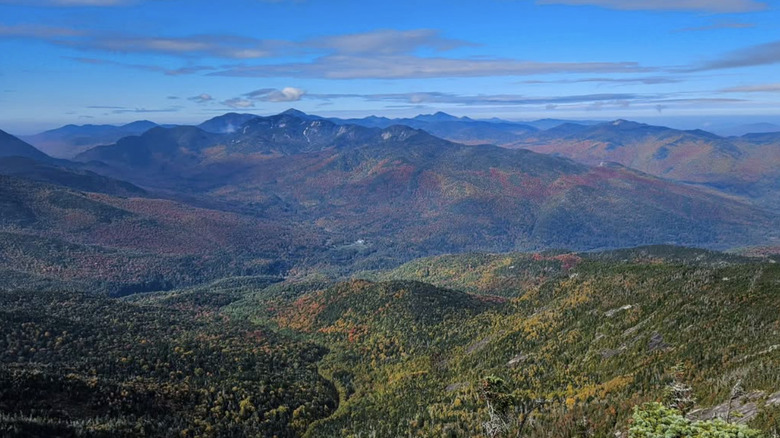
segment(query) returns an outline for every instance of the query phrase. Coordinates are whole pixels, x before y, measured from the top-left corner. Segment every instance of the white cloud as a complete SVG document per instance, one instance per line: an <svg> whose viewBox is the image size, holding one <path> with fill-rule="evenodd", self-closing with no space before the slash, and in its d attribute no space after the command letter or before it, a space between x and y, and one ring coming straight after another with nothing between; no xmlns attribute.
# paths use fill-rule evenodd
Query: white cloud
<svg viewBox="0 0 780 438"><path fill-rule="evenodd" d="M756 25L752 23L728 22L719 22L710 25L695 27L683 28L676 31L677 32L692 32L707 31L725 29L737 29L752 28Z"/></svg>
<svg viewBox="0 0 780 438"><path fill-rule="evenodd" d="M558 73L627 73L651 70L632 62L584 62L580 63L523 61L510 59L465 59L434 57L423 57L403 55L367 57L339 55L321 57L309 63L274 64L259 66L239 66L216 72L210 74L218 76L253 77L295 77L337 79L355 79L359 78L390 79L457 77L512 76Z"/></svg>
<svg viewBox="0 0 780 438"><path fill-rule="evenodd" d="M170 76L175 76L199 73L203 71L214 70L214 67L204 66L188 66L172 69L154 65L134 64L118 62L111 60L83 57L65 57L66 59L70 59L79 63L97 65L112 65L139 70L142 70L154 72L160 72Z"/></svg>
<svg viewBox="0 0 780 438"><path fill-rule="evenodd" d="M673 77L655 76L651 76L647 77L620 78L600 77L594 77L570 79L550 80L530 80L522 81L523 84L565 84L588 83L601 83L624 84L635 84L652 85L678 83L682 81L681 79Z"/></svg>
<svg viewBox="0 0 780 438"><path fill-rule="evenodd" d="M254 107L254 102L250 100L239 98L233 98L222 102L222 104L235 109L243 109L247 108Z"/></svg>
<svg viewBox="0 0 780 438"><path fill-rule="evenodd" d="M331 102L337 99L360 99L370 102L383 102L388 104L383 108L434 108L457 107L490 108L494 110L514 111L518 108L529 108L553 110L573 110L596 111L604 109L637 110L654 110L670 108L696 108L717 106L721 108L743 106L750 102L744 99L700 97L688 97L688 93L653 94L613 93L569 95L530 96L518 94L463 94L428 91L418 92L378 94L308 94L310 98Z"/></svg>
<svg viewBox="0 0 780 438"><path fill-rule="evenodd" d="M780 92L780 83L773 83L769 84L765 84L745 86L735 87L729 88L722 90L723 92L734 93L755 93L776 92Z"/></svg>
<svg viewBox="0 0 780 438"><path fill-rule="evenodd" d="M330 36L314 39L304 42L303 45L332 51L343 54L356 54L387 55L403 53L410 53L421 48L429 48L439 51L448 50L468 45L474 45L463 41L441 37L438 31L429 29L399 30L384 29L365 33Z"/></svg>
<svg viewBox="0 0 780 438"><path fill-rule="evenodd" d="M208 94L204 93L202 93L202 94L188 98L188 99L197 103L206 103L210 102L214 100L212 96Z"/></svg>
<svg viewBox="0 0 780 438"><path fill-rule="evenodd" d="M126 5L140 2L140 0L0 0L0 4L20 4L40 6L71 7L85 6L100 7L109 7Z"/></svg>
<svg viewBox="0 0 780 438"><path fill-rule="evenodd" d="M85 50L127 53L151 53L187 57L209 56L219 58L246 60L308 53L318 53L324 55L369 56L395 55L414 52L424 48L442 51L475 44L463 41L441 37L437 31L428 29L406 30L380 30L356 34L326 36L300 41L269 40L226 34L175 36L142 35L119 32L97 32L71 28L51 27L29 24L12 26L0 26L0 35L5 35L39 39L58 45Z"/></svg>
<svg viewBox="0 0 780 438"><path fill-rule="evenodd" d="M116 33L102 33L72 28L48 26L32 24L6 25L0 24L0 36L36 39L45 41L52 44L84 50L127 53L151 53L182 57L202 57L206 56L233 59L251 59L275 56L282 48L289 48L294 44L289 42L257 39L232 35L201 35L174 37L147 36Z"/></svg>
<svg viewBox="0 0 780 438"><path fill-rule="evenodd" d="M82 49L127 53L154 53L190 57L206 56L235 59L247 59L268 57L274 55L274 49L265 46L272 44L258 39L225 35L202 35L182 37L153 37L122 35L92 35L86 38L57 41L53 41L57 44Z"/></svg>
<svg viewBox="0 0 780 438"><path fill-rule="evenodd" d="M115 6L129 3L129 0L52 0L46 3L57 5L68 6Z"/></svg>
<svg viewBox="0 0 780 438"><path fill-rule="evenodd" d="M768 43L749 47L727 53L719 58L713 60L685 70L686 71L702 71L754 66L771 65L780 63L780 40Z"/></svg>
<svg viewBox="0 0 780 438"><path fill-rule="evenodd" d="M138 113L161 113L178 112L183 108L179 106L164 108L159 109L137 108L118 108L111 111L111 113L115 114ZM96 108L95 106L90 108Z"/></svg>
<svg viewBox="0 0 780 438"><path fill-rule="evenodd" d="M626 10L679 10L698 11L716 13L735 13L750 12L767 9L767 3L753 0L538 0L538 4L592 5L613 9Z"/></svg>
<svg viewBox="0 0 780 438"><path fill-rule="evenodd" d="M166 37L80 31L71 29L24 25L20 26L0 26L0 35L39 39L57 45L88 51L116 53L141 53L165 55L188 60L188 66L173 69L152 65L142 65L90 58L71 58L83 62L97 64L110 64L174 75L194 74L213 69L211 75L241 77L278 77L334 79L395 79L461 77L515 76L551 74L594 74L646 72L658 70L641 66L635 62L540 62L523 59L428 56L417 53L421 48L443 51L473 44L462 41L444 38L432 30L382 30L358 34L324 37L316 40L294 41L267 40L231 35L203 35ZM279 62L259 65L245 64L218 67L196 64L191 61L200 58L214 58L248 60L262 58L278 58ZM268 101L293 101L299 99L304 95L290 88L265 96ZM283 62L283 57L301 54L315 56L311 60L296 62Z"/></svg>
<svg viewBox="0 0 780 438"><path fill-rule="evenodd" d="M271 102L288 102L299 101L306 93L306 91L299 88L291 87L286 87L281 90L273 89L263 89L254 91L246 94L245 96L253 100Z"/></svg>
<svg viewBox="0 0 780 438"><path fill-rule="evenodd" d="M84 34L84 32L77 29L38 25L24 25L11 25L13 26L0 25L0 36L42 39L68 37L76 37Z"/></svg>
<svg viewBox="0 0 780 438"><path fill-rule="evenodd" d="M398 102L413 104L443 104L466 105L539 105L580 103L587 102L625 102L638 99L654 98L657 96L645 96L633 94L599 94L556 96L529 96L513 94L487 95L465 95L437 92L414 92L410 93L375 94L357 95L311 95L315 98L333 98L346 97L361 98L368 101L375 101Z"/></svg>

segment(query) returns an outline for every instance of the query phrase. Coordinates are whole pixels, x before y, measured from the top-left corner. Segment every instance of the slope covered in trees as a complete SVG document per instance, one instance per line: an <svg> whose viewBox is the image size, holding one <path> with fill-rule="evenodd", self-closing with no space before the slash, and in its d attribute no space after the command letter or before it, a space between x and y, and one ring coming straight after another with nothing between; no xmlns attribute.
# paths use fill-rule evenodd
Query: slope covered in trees
<svg viewBox="0 0 780 438"><path fill-rule="evenodd" d="M144 306L77 293L51 292L2 292L0 296L0 326L3 334L0 338L0 436L92 436L96 437L139 436L212 436L298 436L309 423L332 412L337 402L334 388L317 373L316 363L325 352L323 348L229 320L218 314L181 306Z"/></svg>
<svg viewBox="0 0 780 438"><path fill-rule="evenodd" d="M445 263L415 262L429 269L409 274L408 266L384 275L414 279L423 272L427 279L449 287L458 284L483 295L481 306L469 305L470 313L458 306L460 293L443 288L438 292L448 304L436 306L448 316L424 322L398 310L431 288L420 283L355 282L332 286L314 284L311 292L254 294L229 306L230 314L247 316L258 323L303 334L332 349L322 362L323 374L331 377L340 389L342 403L334 415L313 425L306 436L358 436L373 433L383 436L484 436L488 413L479 393L483 377L496 374L509 383L509 391L522 400L545 401L526 426L527 436L582 436L583 430L598 437L626 430L633 406L664 398L666 386L679 376L674 367L681 366L681 378L692 386L696 403L705 407L726 402L737 379L761 400L780 391L778 346L777 286L780 282L780 269L771 261L733 260L731 256L716 257L715 253L662 250L636 250L637 260L606 261L597 256L527 255L447 257ZM744 420L766 431L778 430L777 404L758 409L762 414ZM494 268L502 256L522 271L521 260L529 261L538 281L528 281L532 274ZM361 305L368 290L374 305L367 309ZM393 290L394 302L381 301ZM493 290L483 284L503 285ZM494 295L514 297L507 301Z"/></svg>
<svg viewBox="0 0 780 438"><path fill-rule="evenodd" d="M24 178L0 176L0 268L16 277L23 276L40 277L55 282L80 282L90 287L81 290L108 291L116 294L169 289L237 275L280 274L288 270L293 261L305 257L306 251L319 246L320 239L295 224L280 224L254 217L192 206L167 200L142 197L122 197L78 191L58 185L40 183ZM24 283L7 281L0 289L7 289L14 285L24 288Z"/></svg>
<svg viewBox="0 0 780 438"><path fill-rule="evenodd" d="M726 415L769 433L777 432L780 415L778 257L767 256L778 237L778 216L735 200L614 165L592 167L524 150L458 145L407 127L375 128L335 124L293 112L248 120L238 130L229 127L235 117L215 121L212 133L193 127L157 128L83 154L93 171L134 178L144 189L64 164L14 156L1 160L0 193L0 408L0 435L125 436L496 436L521 432L534 437L614 436L644 421L671 421L682 427L711 427L710 417ZM651 242L673 242L721 248L754 244L763 246L730 254L666 246L581 253L549 248L611 248ZM689 419L646 403L664 400L673 381L697 407ZM523 249L532 253L483 253Z"/></svg>
<svg viewBox="0 0 780 438"><path fill-rule="evenodd" d="M155 128L140 136L124 138L115 144L92 149L78 157L95 170L142 185L224 204L232 209L281 222L295 221L310 226L314 232L342 247L360 241L365 244L356 269L381 269L417 257L450 252L532 250L557 247L585 250L665 243L726 249L733 246L754 245L776 238L777 216L728 197L664 180L620 166L586 166L563 158L487 145L470 146L454 143L406 126L391 126L383 129L336 123L295 112L288 112L273 116L252 118L227 134L210 133L195 127Z"/></svg>
<svg viewBox="0 0 780 438"><path fill-rule="evenodd" d="M343 277L362 270L387 269L419 257L469 251L522 251L562 248L585 250L663 243L725 249L737 246L777 245L780 216L733 199L661 179L619 166L588 167L566 159L521 150L456 144L405 126L391 126L384 129L336 123L290 110L277 116L248 118L231 114L215 121L213 133L191 126L159 127L86 152L80 156L88 163L43 162L21 157L0 158L0 182L0 231L14 234L14 249L0 261L0 268L17 273L69 281L135 283L131 290L169 289L227 276L268 274L302 277L314 271ZM72 257L72 252L56 253L64 246L52 244L52 252L39 251L43 239L57 239L78 253L101 253L99 258ZM133 180L144 189L100 174ZM238 129L220 129L244 120ZM434 115L433 120L450 119L444 115ZM151 268L139 266L138 259Z"/></svg>
<svg viewBox="0 0 780 438"><path fill-rule="evenodd" d="M364 278L338 282L319 276L298 283L265 276L239 277L181 290L136 295L120 300L59 291L2 292L0 378L2 382L0 429L12 433L111 436L153 435L216 436L247 434L287 436L487 436L499 399L509 404L507 421L531 437L611 436L629 431L634 406L666 399L670 382L689 384L697 422L733 406L734 419L769 434L780 431L780 348L777 343L779 266L774 261L666 246L602 253L473 254L417 260L392 271L363 273ZM665 421L677 414L648 409L646 421Z"/></svg>

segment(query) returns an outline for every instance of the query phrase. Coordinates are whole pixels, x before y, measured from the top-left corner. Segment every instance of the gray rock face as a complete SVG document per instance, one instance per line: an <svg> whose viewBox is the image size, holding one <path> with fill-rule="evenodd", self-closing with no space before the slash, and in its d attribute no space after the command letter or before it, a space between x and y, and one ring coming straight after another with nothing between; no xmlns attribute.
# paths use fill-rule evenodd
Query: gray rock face
<svg viewBox="0 0 780 438"><path fill-rule="evenodd" d="M732 401L731 404L731 411L729 416L729 401L720 404L706 409L696 409L690 412L686 417L692 420L709 420L717 418L724 419L728 416L730 421L742 424L746 423L753 419L758 413L762 401L766 406L780 405L780 391L767 396L764 391L753 391Z"/></svg>

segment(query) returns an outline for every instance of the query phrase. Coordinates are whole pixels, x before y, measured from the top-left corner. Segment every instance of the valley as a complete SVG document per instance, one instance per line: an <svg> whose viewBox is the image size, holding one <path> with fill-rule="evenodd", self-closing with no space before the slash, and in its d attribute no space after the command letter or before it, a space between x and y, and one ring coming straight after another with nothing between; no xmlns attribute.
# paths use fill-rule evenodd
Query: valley
<svg viewBox="0 0 780 438"><path fill-rule="evenodd" d="M780 438L780 81L780 3L768 0L394 0L0 0L0 438Z"/></svg>
<svg viewBox="0 0 780 438"><path fill-rule="evenodd" d="M3 413L2 431L65 436L132 436L136 434L202 436L273 434L280 436L359 436L372 433L382 436L482 436L488 411L479 389L484 379L494 375L506 380L513 395L545 402L525 431L528 436L544 436L549 429L564 437L580 436L583 428L598 437L626 431L633 406L663 398L666 384L679 377L692 386L697 406L705 408L727 402L732 385L739 380L761 407L738 420L765 431L778 430L778 366L776 293L780 275L775 258L757 259L669 247L649 247L626 251L594 253L521 253L444 256L413 261L394 270L360 274L348 281L317 279L293 282L261 277L241 277L169 292L147 293L117 299L60 291L3 292L5 345L2 366L5 382L2 400L18 400L44 390L49 401L58 387L57 406L15 404L16 416Z"/></svg>
<svg viewBox="0 0 780 438"><path fill-rule="evenodd" d="M496 419L494 385L499 385L514 432L543 437L624 436L637 424L633 407L666 399L670 383L685 382L695 403L688 420L711 426L710 408L734 404L741 435L780 432L778 314L780 217L771 205L733 189L744 179L742 140L723 141L710 133L676 133L630 122L518 128L501 147L482 142L498 137L480 133L512 124L421 115L418 127L373 120L331 120L293 110L267 117L227 114L194 126L155 126L64 159L51 157L8 133L0 139L0 320L0 433L12 436L304 436L489 436L486 424ZM724 161L723 186L693 177L717 158ZM665 155L642 148L660 139L686 152ZM469 145L434 136L426 127L440 123ZM643 160L648 152L673 169L665 173ZM737 383L745 392L730 399ZM453 124L475 125L452 132ZM767 149L776 143L762 133Z"/></svg>

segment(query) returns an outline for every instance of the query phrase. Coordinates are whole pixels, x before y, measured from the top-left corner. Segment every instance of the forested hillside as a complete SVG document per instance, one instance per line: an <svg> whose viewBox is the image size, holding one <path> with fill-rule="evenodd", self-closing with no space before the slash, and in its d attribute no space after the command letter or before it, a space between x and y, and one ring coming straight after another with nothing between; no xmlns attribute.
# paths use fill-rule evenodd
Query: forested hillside
<svg viewBox="0 0 780 438"><path fill-rule="evenodd" d="M382 276L430 281L441 286L458 287L478 293L470 302L451 289L434 289L422 283L358 281L291 295L260 293L230 305L231 313L247 314L252 320L305 334L332 349L322 362L323 371L337 383L343 402L333 416L312 426L307 436L359 436L376 432L378 436L482 436L488 412L479 392L484 377L495 375L508 382L510 392L525 401L542 401L526 428L527 436L581 436L585 429L593 436L607 436L625 429L633 406L664 397L665 386L677 378L692 386L697 405L707 407L728 401L731 388L739 381L754 398L754 406L780 390L777 298L780 270L774 262L750 260L735 262L730 257L660 248L610 262L600 256L558 255L453 256L431 261L419 261ZM778 430L778 406L771 404L741 419L767 431Z"/></svg>
<svg viewBox="0 0 780 438"><path fill-rule="evenodd" d="M0 0L0 438L780 438L780 79L780 0Z"/></svg>
<svg viewBox="0 0 780 438"><path fill-rule="evenodd" d="M156 128L83 153L84 164L16 156L0 159L0 363L0 436L174 436L383 437L612 436L644 438L638 431L669 423L679 428L719 430L728 438L780 434L780 325L777 215L732 198L658 178L617 165L590 166L529 151L455 144L402 125L384 129L336 124L292 111L271 118L227 116L208 125L211 133L195 127ZM667 245L612 250L644 243L703 245L706 250ZM115 179L129 176L136 185ZM229 124L245 119L239 130Z"/></svg>
<svg viewBox="0 0 780 438"><path fill-rule="evenodd" d="M780 269L772 259L746 258L714 252L668 247L655 247L604 253L477 254L417 260L392 271L360 274L364 279L335 282L322 278L299 282L281 282L271 277L243 277L183 290L131 296L122 302L99 300L100 305L140 313L151 319L179 317L176 327L192 327L193 333L220 333L215 343L237 333L262 333L262 339L272 339L300 362L297 367L286 361L290 373L307 363L327 381L311 387L321 404L314 413L309 405L291 417L275 416L295 433L307 436L488 436L484 424L490 420L484 386L498 378L517 407L517 420L529 413L523 436L544 437L554 430L561 437L626 435L634 406L665 399L669 383L690 384L695 405L687 409L696 418L724 417L734 386L743 388L732 402L731 420L746 423L768 434L780 431L780 396L777 297ZM19 310L74 301L71 295L30 293L5 295ZM255 369L253 376L272 386L288 377L268 377L268 371ZM202 366L204 383L217 385L225 377ZM82 346L100 341L84 328ZM311 357L295 345L311 345L318 353ZM62 306L60 312L80 313L80 305ZM166 343L173 334L167 329L160 335ZM141 363L156 363L154 352ZM310 415L303 426L300 417L305 411ZM292 401L284 401L290 411L295 411ZM16 355L6 367L22 359ZM220 354L217 363L230 357Z"/></svg>
<svg viewBox="0 0 780 438"><path fill-rule="evenodd" d="M14 277L38 277L53 282L81 282L85 288L80 290L117 294L168 289L236 275L272 274L278 276L290 269L293 260L298 260L320 245L320 238L293 224L272 223L266 220L222 211L200 208L167 200L144 197L124 197L77 191L62 186L35 182L25 178L0 176L0 205L3 213L0 219L0 268ZM26 287L24 282L7 282L0 289Z"/></svg>
<svg viewBox="0 0 780 438"><path fill-rule="evenodd" d="M780 365L778 296L780 269L774 259L742 257L708 251L669 247L650 248L585 254L559 252L456 255L417 260L390 271L365 272L350 281L335 281L316 276L304 281L285 281L273 276L237 277L187 289L136 295L121 300L62 290L62 284L19 279L37 288L0 292L3 330L1 365L0 430L12 436L56 435L61 436L229 436L233 435L322 436L489 436L485 425L496 418L487 405L498 393L508 403L512 430L523 429L524 436L604 436L627 432L634 406L664 400L668 385L676 381L691 386L696 418L723 416L735 385L743 389L732 401L734 419L768 433L780 432ZM71 282L69 289L78 291L85 285Z"/></svg>
<svg viewBox="0 0 780 438"><path fill-rule="evenodd" d="M777 216L732 198L664 180L620 166L587 166L559 157L487 145L470 146L454 143L406 126L395 125L383 129L336 123L290 110L275 116L251 118L228 133L216 134L193 127L160 128L82 153L78 158L92 169L148 187L217 203L234 211L260 216L279 223L295 222L304 224L337 246L363 250L354 269L381 269L419 257L450 252L532 250L552 248L583 250L665 243L725 249L776 240ZM334 253L325 258L343 272L346 264Z"/></svg>
<svg viewBox="0 0 780 438"><path fill-rule="evenodd" d="M179 436L299 436L312 421L330 414L337 403L337 395L331 384L318 375L316 362L327 352L324 348L229 319L216 312L185 305L145 306L78 293L25 291L0 293L0 325L3 335L0 339L0 436L88 436L92 437Z"/></svg>

